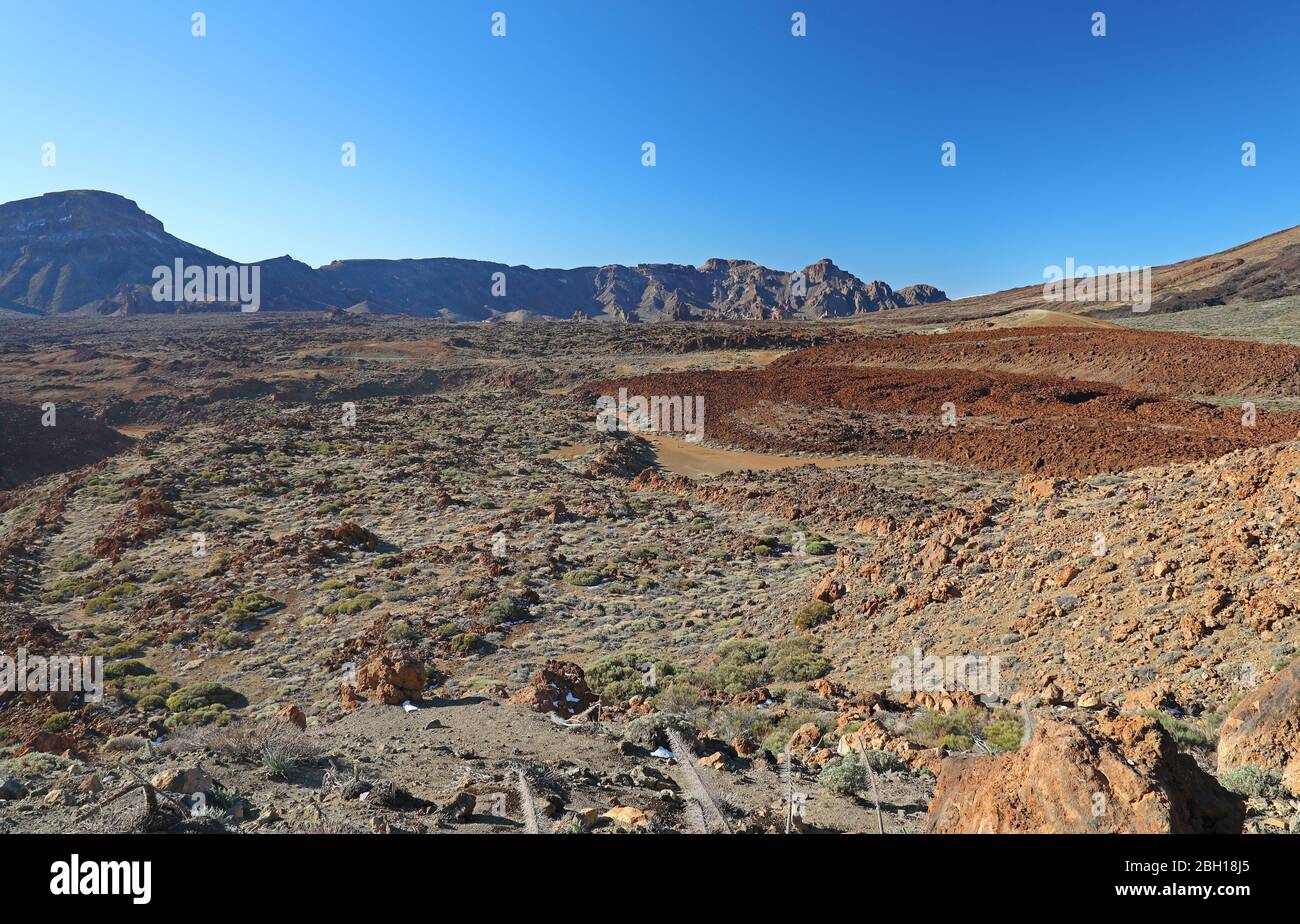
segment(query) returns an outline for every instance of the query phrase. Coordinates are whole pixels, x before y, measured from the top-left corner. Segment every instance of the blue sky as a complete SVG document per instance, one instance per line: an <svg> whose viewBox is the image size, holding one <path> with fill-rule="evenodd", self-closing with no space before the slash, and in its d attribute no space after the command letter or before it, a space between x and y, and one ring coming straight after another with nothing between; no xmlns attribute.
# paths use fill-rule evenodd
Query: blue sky
<svg viewBox="0 0 1300 924"><path fill-rule="evenodd" d="M68 188L101 188L132 197L178 236L244 262L288 253L315 266L337 258L455 256L552 266L745 258L791 270L826 256L860 276L900 286L927 281L959 296L1039 281L1048 264L1158 264L1207 253L1300 223L1300 70L1294 66L1300 3L1110 0L678 2L495 0L488 2L312 2L0 0L0 202ZM793 10L807 13L807 37L789 34ZM1244 141L1258 144L1258 167L1240 165ZM957 167L939 165L944 141L957 143ZM207 37L191 36L191 12L207 14ZM344 141L357 144L357 168L339 164ZM57 166L41 167L41 144L57 143ZM641 166L642 142L657 144L657 166ZM490 36L491 14L506 13L506 37ZM1090 16L1107 13L1107 36L1092 37Z"/></svg>

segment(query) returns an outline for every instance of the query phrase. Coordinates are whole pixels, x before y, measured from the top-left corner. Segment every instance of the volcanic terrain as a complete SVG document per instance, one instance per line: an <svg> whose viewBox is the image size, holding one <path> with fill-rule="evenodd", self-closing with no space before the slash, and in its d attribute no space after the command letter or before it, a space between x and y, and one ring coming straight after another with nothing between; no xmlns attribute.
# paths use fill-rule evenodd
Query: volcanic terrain
<svg viewBox="0 0 1300 924"><path fill-rule="evenodd" d="M0 651L103 657L105 693L0 693L0 829L18 831L148 830L509 832L730 831L1288 831L1300 806L1300 767L1285 715L1294 696L1300 540L1297 421L1286 400L1297 378L1297 347L1089 325L926 334L837 323L469 324L374 315L265 314L10 320L0 330L0 389L8 420L0 510ZM596 397L617 392L705 397L704 441L598 429ZM994 667L990 687L916 681L923 663L974 657ZM1113 808L1099 817L1087 810L1099 790ZM39 426L44 403L57 407L57 426ZM1053 785L1015 789L1026 774Z"/></svg>

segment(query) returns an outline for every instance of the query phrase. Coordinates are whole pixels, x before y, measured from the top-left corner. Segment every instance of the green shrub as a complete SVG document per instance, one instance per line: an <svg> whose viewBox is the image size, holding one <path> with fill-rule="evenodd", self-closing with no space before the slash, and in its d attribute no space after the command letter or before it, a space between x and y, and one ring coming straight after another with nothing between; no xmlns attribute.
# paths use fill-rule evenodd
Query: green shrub
<svg viewBox="0 0 1300 924"><path fill-rule="evenodd" d="M1281 783L1281 774L1276 771L1267 770L1253 765L1243 765L1228 771L1220 777L1219 781L1223 787L1246 798L1255 799L1283 799L1287 794Z"/></svg>
<svg viewBox="0 0 1300 924"><path fill-rule="evenodd" d="M1196 748L1209 748L1214 744L1209 736L1193 724L1158 710L1142 710L1138 714L1156 720L1162 727L1178 744L1181 749Z"/></svg>
<svg viewBox="0 0 1300 924"><path fill-rule="evenodd" d="M888 751L877 749L867 749L861 753L861 758L873 770L877 772L900 771L906 770L906 765L898 755Z"/></svg>
<svg viewBox="0 0 1300 924"><path fill-rule="evenodd" d="M225 705L215 703L199 708L175 712L166 719L166 724L170 729L209 725L224 726L230 722L231 717Z"/></svg>
<svg viewBox="0 0 1300 924"><path fill-rule="evenodd" d="M297 760L290 754L282 750L269 747L262 752L261 759L263 768L270 779L284 780L299 765Z"/></svg>
<svg viewBox="0 0 1300 924"><path fill-rule="evenodd" d="M125 659L135 657L143 653L144 648L143 644L134 640L121 642L110 647L104 654L105 657L111 659Z"/></svg>
<svg viewBox="0 0 1300 924"><path fill-rule="evenodd" d="M399 644L420 639L420 631L405 620L394 620L387 625L384 632L385 640L391 644Z"/></svg>
<svg viewBox="0 0 1300 924"><path fill-rule="evenodd" d="M708 705L708 700L698 688L684 681L678 681L669 685L654 698L655 706L661 712L670 714L689 715L697 713Z"/></svg>
<svg viewBox="0 0 1300 924"><path fill-rule="evenodd" d="M107 609L116 608L121 600L130 598L138 594L140 589L136 584L127 582L113 587L88 601L84 605L85 613L92 613Z"/></svg>
<svg viewBox="0 0 1300 924"><path fill-rule="evenodd" d="M824 556L832 554L836 551L835 545L828 540L818 538L808 541L805 546L804 550L806 554L816 556Z"/></svg>
<svg viewBox="0 0 1300 924"><path fill-rule="evenodd" d="M989 722L984 729L984 735L991 749L996 753L1013 751L1019 748L1023 734L1022 725L1018 717L1010 719L1001 719Z"/></svg>
<svg viewBox="0 0 1300 924"><path fill-rule="evenodd" d="M72 719L72 714L65 712L57 712L47 718L42 725L42 731L56 734L64 731L70 726Z"/></svg>
<svg viewBox="0 0 1300 924"><path fill-rule="evenodd" d="M225 606L223 621L229 628L236 629L243 627L254 620L260 612L278 605L280 601L260 592L253 592L238 595Z"/></svg>
<svg viewBox="0 0 1300 924"><path fill-rule="evenodd" d="M945 745L960 750L968 749L973 743L973 736L981 727L981 715L971 708L965 708L944 714L927 710L922 712L914 718L907 736L911 740L929 747L937 747Z"/></svg>
<svg viewBox="0 0 1300 924"><path fill-rule="evenodd" d="M147 708L166 708L166 699L177 688L175 683L163 677L152 673L148 675L129 676L115 682L116 697L126 704L138 706L147 699L152 703L155 699L158 703Z"/></svg>
<svg viewBox="0 0 1300 924"><path fill-rule="evenodd" d="M720 692L735 694L760 686L768 681L769 675L766 667L762 662L768 652L767 644L758 640L732 640L722 644L717 651L718 662L707 675L707 683Z"/></svg>
<svg viewBox="0 0 1300 924"><path fill-rule="evenodd" d="M826 765L819 774L818 781L822 787L830 792L844 796L851 796L870 791L870 772L865 762L856 754L850 754Z"/></svg>
<svg viewBox="0 0 1300 924"><path fill-rule="evenodd" d="M777 641L772 647L765 661L773 677L783 681L810 681L823 676L830 670L830 661L821 655L821 645L812 636L794 636Z"/></svg>
<svg viewBox="0 0 1300 924"><path fill-rule="evenodd" d="M199 709L216 704L231 706L242 703L243 697L234 690L214 682L201 682L182 687L168 697L166 705L172 712L179 712Z"/></svg>
<svg viewBox="0 0 1300 924"><path fill-rule="evenodd" d="M83 596L94 589L95 584L92 580L84 578L70 578L63 578L56 582L52 588L41 596L42 603L56 603L67 602L77 596Z"/></svg>
<svg viewBox="0 0 1300 924"><path fill-rule="evenodd" d="M57 566L58 570L65 572L76 572L84 570L94 564L97 559L83 552L77 552L62 559Z"/></svg>
<svg viewBox="0 0 1300 924"><path fill-rule="evenodd" d="M525 601L515 596L504 596L495 600L487 606L484 612L484 619L491 625L498 625L510 622L516 622L525 619L529 613L529 608Z"/></svg>
<svg viewBox="0 0 1300 924"><path fill-rule="evenodd" d="M564 581L572 586L587 587L594 586L600 584L604 579L603 575L597 570L589 568L584 568L567 572L564 576Z"/></svg>
<svg viewBox="0 0 1300 924"><path fill-rule="evenodd" d="M592 664L584 673L588 686L607 705L622 705L635 695L650 695L660 690L660 682L673 673L671 666L662 661L654 661L642 653L629 652L603 657ZM647 683L650 675L642 669L654 666L653 676L655 684Z"/></svg>
<svg viewBox="0 0 1300 924"><path fill-rule="evenodd" d="M145 676L153 674L153 670L143 663L137 660L120 660L105 664L103 671L103 679L110 680L139 676Z"/></svg>
<svg viewBox="0 0 1300 924"><path fill-rule="evenodd" d="M323 612L332 615L350 615L371 608L379 603L379 599L376 595L367 592L336 601L323 607Z"/></svg>
<svg viewBox="0 0 1300 924"><path fill-rule="evenodd" d="M452 650L456 655L465 656L471 654L480 648L483 643L482 637L476 633L466 632L452 636L449 643Z"/></svg>
<svg viewBox="0 0 1300 924"><path fill-rule="evenodd" d="M833 607L829 603L819 600L815 600L808 603L801 608L795 618L795 627L802 631L807 631L832 619L834 615Z"/></svg>

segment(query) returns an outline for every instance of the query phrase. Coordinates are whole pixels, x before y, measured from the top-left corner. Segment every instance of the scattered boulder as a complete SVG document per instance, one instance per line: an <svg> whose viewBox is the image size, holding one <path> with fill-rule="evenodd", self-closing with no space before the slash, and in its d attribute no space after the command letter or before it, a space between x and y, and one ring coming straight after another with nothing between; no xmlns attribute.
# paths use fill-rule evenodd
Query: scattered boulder
<svg viewBox="0 0 1300 924"><path fill-rule="evenodd" d="M629 806L615 806L603 814L601 817L607 818L619 825L630 828L635 827L644 828L649 826L652 818L650 813Z"/></svg>
<svg viewBox="0 0 1300 924"><path fill-rule="evenodd" d="M384 652L373 656L357 669L357 690L374 692L380 702L390 705L398 705L407 700L420 700L428 680L428 673L423 663L417 659L408 657L395 658Z"/></svg>
<svg viewBox="0 0 1300 924"><path fill-rule="evenodd" d="M733 696L733 702L738 705L749 706L760 706L773 701L773 696L769 689L765 687L759 687L754 689L743 691Z"/></svg>
<svg viewBox="0 0 1300 924"><path fill-rule="evenodd" d="M476 805L476 797L470 791L462 790L455 797L444 809L446 815L454 821L460 823L468 822L473 815Z"/></svg>
<svg viewBox="0 0 1300 924"><path fill-rule="evenodd" d="M28 790L21 780L14 778L5 778L0 781L0 800L10 801L22 799L28 794Z"/></svg>
<svg viewBox="0 0 1300 924"><path fill-rule="evenodd" d="M340 707L344 712L353 711L361 705L361 701L357 696L355 687L346 683L339 683Z"/></svg>
<svg viewBox="0 0 1300 924"><path fill-rule="evenodd" d="M213 784L212 778L198 766L190 768L175 768L162 771L154 775L150 781L155 788L167 792L187 795L210 790Z"/></svg>
<svg viewBox="0 0 1300 924"><path fill-rule="evenodd" d="M819 726L814 723L805 723L796 730L789 740L788 747L792 753L808 753L820 744L823 734Z"/></svg>
<svg viewBox="0 0 1300 924"><path fill-rule="evenodd" d="M323 529L318 531L320 538L332 540L341 546L357 548L372 552L378 548L379 540L375 534L362 526L348 521L342 521L333 530Z"/></svg>
<svg viewBox="0 0 1300 924"><path fill-rule="evenodd" d="M699 765L716 770L725 770L730 769L730 761L725 753L718 751L698 760Z"/></svg>
<svg viewBox="0 0 1300 924"><path fill-rule="evenodd" d="M279 718L303 730L306 728L306 717L301 708L295 704L287 704L278 713Z"/></svg>
<svg viewBox="0 0 1300 924"><path fill-rule="evenodd" d="M1169 685L1164 682L1158 681L1152 684L1125 693L1123 703L1124 711L1131 712L1153 710L1166 710L1175 706L1176 702L1173 692Z"/></svg>
<svg viewBox="0 0 1300 924"><path fill-rule="evenodd" d="M844 596L845 588L835 577L834 572L826 575L814 590L813 595L814 600L831 603Z"/></svg>
<svg viewBox="0 0 1300 924"><path fill-rule="evenodd" d="M1218 749L1218 772L1222 774L1237 767L1251 765L1261 769L1282 771L1283 783L1292 794L1300 796L1300 659L1252 691L1233 708L1221 725Z"/></svg>
<svg viewBox="0 0 1300 924"><path fill-rule="evenodd" d="M40 752L58 754L74 750L76 743L70 735L53 732L39 731L27 739L17 753L18 757L33 752Z"/></svg>
<svg viewBox="0 0 1300 924"><path fill-rule="evenodd" d="M563 717L570 717L586 711L597 702L597 697L587 686L583 670L577 664L552 660L533 673L527 686L512 695L509 701L527 706L538 712L554 713Z"/></svg>
<svg viewBox="0 0 1300 924"><path fill-rule="evenodd" d="M1074 721L1041 718L1029 742L1021 750L993 757L950 757L943 762L927 818L926 833L1240 833L1245 815L1244 803L1198 767L1193 758L1178 751L1176 743L1155 720L1137 715L1101 720L1088 727Z"/></svg>

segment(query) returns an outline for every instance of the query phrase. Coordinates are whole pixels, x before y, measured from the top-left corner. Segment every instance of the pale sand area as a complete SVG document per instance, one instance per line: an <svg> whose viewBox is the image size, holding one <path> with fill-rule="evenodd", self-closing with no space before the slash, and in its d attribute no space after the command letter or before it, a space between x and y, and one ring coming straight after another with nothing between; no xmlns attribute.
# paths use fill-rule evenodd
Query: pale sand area
<svg viewBox="0 0 1300 924"><path fill-rule="evenodd" d="M821 455L789 456L712 447L661 434L646 433L641 435L653 446L656 461L664 470L689 477L704 477L745 470L772 471L811 465L820 468L845 468L878 463L880 458L851 455L825 456ZM592 444L576 444L546 453L548 457L561 460L575 459L596 447Z"/></svg>

